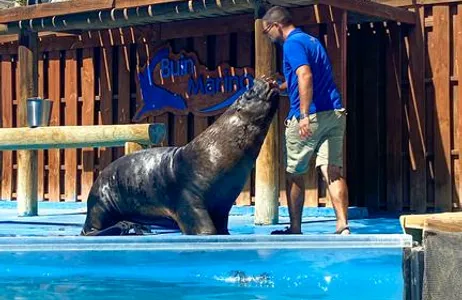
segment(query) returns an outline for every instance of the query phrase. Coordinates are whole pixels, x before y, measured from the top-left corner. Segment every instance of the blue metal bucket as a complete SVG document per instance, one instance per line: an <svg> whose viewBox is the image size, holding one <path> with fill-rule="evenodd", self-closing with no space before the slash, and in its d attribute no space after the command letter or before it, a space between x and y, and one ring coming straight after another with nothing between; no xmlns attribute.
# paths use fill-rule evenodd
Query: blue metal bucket
<svg viewBox="0 0 462 300"><path fill-rule="evenodd" d="M44 99L37 97L27 98L27 120L28 126L32 128L42 126L48 126L49 124L52 105L52 101L48 99Z"/></svg>

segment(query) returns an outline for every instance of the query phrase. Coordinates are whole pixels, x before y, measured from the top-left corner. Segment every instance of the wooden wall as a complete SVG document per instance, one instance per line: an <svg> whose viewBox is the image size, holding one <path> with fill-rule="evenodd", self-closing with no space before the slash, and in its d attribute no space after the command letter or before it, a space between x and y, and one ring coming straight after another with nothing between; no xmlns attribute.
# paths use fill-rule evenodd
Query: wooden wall
<svg viewBox="0 0 462 300"><path fill-rule="evenodd" d="M460 84L459 77L462 71L462 11L462 2L449 5L437 5L426 7L424 11L425 36L427 43L426 52L427 56L425 74L425 86L428 124L426 132L428 136L427 140L428 156L428 191L427 204L441 210L462 209L462 177L460 173L462 169L461 151L462 119L460 115L462 109L460 97L462 84Z"/></svg>
<svg viewBox="0 0 462 300"><path fill-rule="evenodd" d="M352 203L378 210L423 212L461 210L462 200L461 161L458 156L461 150L462 119L460 115L459 86L458 75L462 67L459 51L462 47L462 2L418 7L421 21L415 28L389 23L349 25L348 72L348 150L350 199Z"/></svg>
<svg viewBox="0 0 462 300"><path fill-rule="evenodd" d="M426 211L436 208L446 210L460 207L459 195L462 188L458 155L461 149L458 137L462 123L462 118L457 118L458 73L457 46L462 40L457 34L462 31L462 8L453 4L422 8L424 36L418 25L415 29L394 23L350 24L348 32L348 82L344 99L347 104L348 114L345 158L351 205L366 206L372 210L407 211ZM206 23L195 21L86 33L79 36L42 37L39 71L40 95L54 100L52 125L122 124L130 122L140 102L140 95L135 76L139 67L143 66L158 41L170 41L174 51L182 49L196 52L201 62L211 68L222 62L227 62L238 67L254 65L253 16L239 16ZM47 201L85 201L89 188L100 170L113 160L123 155L122 149L39 150L39 199ZM320 39L328 51L334 67L336 81L341 86L342 55L338 37L340 11L329 12L329 7L301 8L294 11L296 23ZM16 127L17 61L15 41L0 45L0 67L1 127ZM169 129L164 145L184 145L206 128L218 117L175 116L170 113L151 118L142 122L164 122ZM1 154L1 200L16 200L16 151L6 151ZM331 202L318 173L314 171L307 175L306 206L330 206ZM254 173L236 203L242 205L252 205ZM283 134L283 121L288 109L288 99L282 96L279 114L280 133ZM281 163L281 205L285 204L284 168ZM278 50L278 70L281 65L281 51Z"/></svg>

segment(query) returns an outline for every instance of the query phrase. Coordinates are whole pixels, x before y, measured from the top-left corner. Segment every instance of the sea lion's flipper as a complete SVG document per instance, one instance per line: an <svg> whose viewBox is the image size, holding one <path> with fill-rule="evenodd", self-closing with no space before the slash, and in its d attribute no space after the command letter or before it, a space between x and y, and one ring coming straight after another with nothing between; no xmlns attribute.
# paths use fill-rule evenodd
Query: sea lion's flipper
<svg viewBox="0 0 462 300"><path fill-rule="evenodd" d="M229 209L223 209L219 210L215 210L211 212L210 213L218 234L221 235L229 235L228 227Z"/></svg>
<svg viewBox="0 0 462 300"><path fill-rule="evenodd" d="M182 201L178 207L176 216L176 220L183 234L192 235L213 235L218 233L213 222L207 210L203 204L203 200L196 195L190 192L186 191L183 194Z"/></svg>
<svg viewBox="0 0 462 300"><path fill-rule="evenodd" d="M81 235L90 236L112 236L129 235L133 234L138 235L142 235L146 233L151 233L148 227L139 224L123 221L121 221L114 225L104 229L100 230L94 230L87 232L82 231ZM133 229L134 233L130 233L131 229Z"/></svg>

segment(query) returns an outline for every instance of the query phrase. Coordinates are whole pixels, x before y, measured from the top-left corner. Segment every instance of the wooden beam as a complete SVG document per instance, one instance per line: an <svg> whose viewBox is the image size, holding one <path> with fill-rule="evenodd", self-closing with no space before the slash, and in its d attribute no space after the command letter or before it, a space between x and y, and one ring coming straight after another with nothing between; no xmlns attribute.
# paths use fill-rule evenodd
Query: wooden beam
<svg viewBox="0 0 462 300"><path fill-rule="evenodd" d="M124 45L135 44L141 44L152 43L158 39L159 25L155 24L156 25L140 26L134 28L130 27L123 30L124 38L115 38L111 40L109 44L104 44L100 36L102 35L100 31L93 31L85 32L79 35L72 35L59 33L44 35L41 38L39 32L39 52L47 52L67 50L92 48L99 47ZM4 40L6 42L0 46L0 55L7 54L12 55L17 53L17 35L14 39L10 36L3 36L9 38ZM112 36L120 36L119 29L112 29L110 30L105 30L105 32L110 31ZM2 36L0 36L0 44L2 43Z"/></svg>
<svg viewBox="0 0 462 300"><path fill-rule="evenodd" d="M426 5L444 4L454 3L455 2L459 2L460 4L460 0L417 0L416 2L417 4Z"/></svg>
<svg viewBox="0 0 462 300"><path fill-rule="evenodd" d="M416 14L403 8L395 7L378 3L366 1L356 0L318 0L319 4L329 5L352 12L375 17L383 18L383 19L395 21L403 23L416 24ZM302 1L302 3L307 0Z"/></svg>
<svg viewBox="0 0 462 300"><path fill-rule="evenodd" d="M426 221L430 219L447 220L454 220L458 219L462 220L462 212L450 212L446 213L442 213L424 214L404 215L400 216L399 220L402 228L405 229L423 229Z"/></svg>
<svg viewBox="0 0 462 300"><path fill-rule="evenodd" d="M462 218L458 218L454 219L448 219L450 220L442 219L429 219L425 220L423 229L424 233L430 231L456 232L462 232Z"/></svg>
<svg viewBox="0 0 462 300"><path fill-rule="evenodd" d="M51 149L63 149L93 147L124 147L126 142L135 142L140 144L153 145L158 144L165 138L165 128L163 124L130 124L126 125L106 125L84 126L57 126L30 128L26 127L20 128L0 128L0 151L7 150L28 150Z"/></svg>
<svg viewBox="0 0 462 300"><path fill-rule="evenodd" d="M116 9L129 8L134 8L142 6L154 5L166 3L183 2L183 3L186 1L182 0L115 0L115 2L114 6Z"/></svg>
<svg viewBox="0 0 462 300"><path fill-rule="evenodd" d="M425 231L433 230L438 228L445 231L460 230L460 225L462 222L462 212L451 212L447 213L420 214L412 215L404 215L400 216L400 222L403 232L412 235L414 241L420 243L422 242L423 236Z"/></svg>
<svg viewBox="0 0 462 300"><path fill-rule="evenodd" d="M123 27L147 24L151 24L157 22L169 22L183 20L205 18L215 18L221 16L235 15L252 12L253 7L251 3L246 0L222 0L211 2L204 6L195 1L195 7L190 7L187 1L176 2L170 4L158 5L153 8L150 6L144 6L134 9L121 9L93 11L86 13L55 16L55 18L50 17L19 23L13 23L8 29L8 33L17 33L20 29L19 25L24 29L29 29L32 31L59 31L68 32L74 30L84 31L85 30L97 30Z"/></svg>
<svg viewBox="0 0 462 300"><path fill-rule="evenodd" d="M38 36L40 42L43 38L56 37L60 37L58 38L65 37L70 37L79 38L79 35L58 32L52 32L46 31L44 32L40 32L39 31ZM0 44L9 43L18 41L18 35L16 34L12 34L8 35L1 35L0 38Z"/></svg>
<svg viewBox="0 0 462 300"><path fill-rule="evenodd" d="M27 126L27 99L31 97L38 97L38 38L36 33L26 32L20 35L19 40L18 56L19 60L19 91L18 99L17 122L17 127L23 127ZM38 185L37 176L38 178L37 166L38 162L37 151L18 151L17 193L17 210L18 216L36 216L38 212ZM4 129L11 132L16 130L20 130L24 128L14 128L9 129Z"/></svg>
<svg viewBox="0 0 462 300"><path fill-rule="evenodd" d="M255 191L255 224L262 225L276 224L278 222L279 178L279 170L278 149L279 145L278 124L278 119L276 114L271 124L256 162ZM261 18L255 21L255 68L256 77L260 77L266 75L274 74L276 67L276 59L275 47L267 37L262 33L263 27Z"/></svg>
<svg viewBox="0 0 462 300"><path fill-rule="evenodd" d="M411 6L413 5L413 1L416 1L414 0L371 0L371 2L374 2L386 5L397 7L404 7Z"/></svg>
<svg viewBox="0 0 462 300"><path fill-rule="evenodd" d="M398 7L410 7L414 6L413 1L415 1L417 5L428 5L443 4L447 4L456 2L460 2L460 0L409 0L372 0L370 1L374 2L391 6Z"/></svg>
<svg viewBox="0 0 462 300"><path fill-rule="evenodd" d="M59 16L92 11L109 9L113 7L114 0L72 0L68 1L51 3L46 3L38 5L24 6L5 9L0 10L0 23L5 23L23 20L27 20L39 18Z"/></svg>

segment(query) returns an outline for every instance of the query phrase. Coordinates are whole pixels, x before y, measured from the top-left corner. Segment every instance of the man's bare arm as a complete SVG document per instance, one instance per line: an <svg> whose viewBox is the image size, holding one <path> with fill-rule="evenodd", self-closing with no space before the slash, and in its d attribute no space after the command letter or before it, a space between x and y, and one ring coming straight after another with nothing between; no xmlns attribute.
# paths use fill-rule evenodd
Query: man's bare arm
<svg viewBox="0 0 462 300"><path fill-rule="evenodd" d="M308 114L310 105L312 100L313 92L312 74L311 69L308 65L304 65L295 70L298 77L298 82L300 102L300 112L303 114Z"/></svg>

